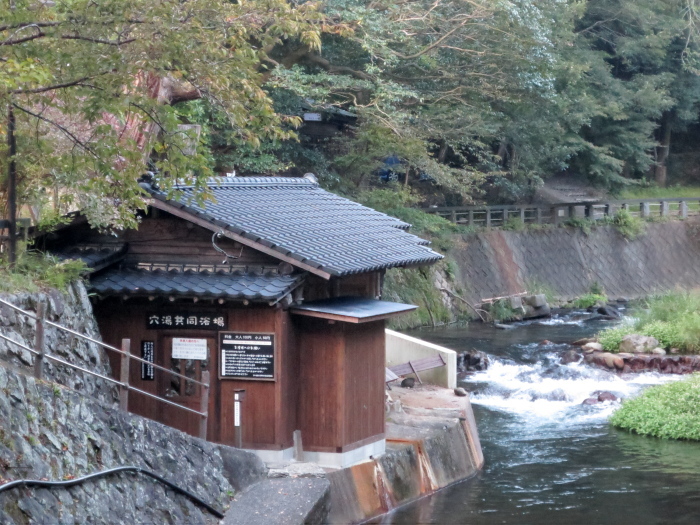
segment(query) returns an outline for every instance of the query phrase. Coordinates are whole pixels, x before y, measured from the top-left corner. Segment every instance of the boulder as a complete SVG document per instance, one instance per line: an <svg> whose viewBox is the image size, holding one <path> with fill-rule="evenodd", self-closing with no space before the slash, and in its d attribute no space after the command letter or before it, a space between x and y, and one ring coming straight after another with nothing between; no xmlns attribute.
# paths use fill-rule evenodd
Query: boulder
<svg viewBox="0 0 700 525"><path fill-rule="evenodd" d="M410 378L404 378L402 381L400 386L406 388L413 388L415 385L415 378L408 377Z"/></svg>
<svg viewBox="0 0 700 525"><path fill-rule="evenodd" d="M537 295L532 295L524 297L524 302L529 305L536 308L546 306L547 302L545 294L535 294Z"/></svg>
<svg viewBox="0 0 700 525"><path fill-rule="evenodd" d="M467 392L464 388L460 387L458 387L454 389L454 391L455 395L461 397L465 397L467 396Z"/></svg>
<svg viewBox="0 0 700 525"><path fill-rule="evenodd" d="M617 401L618 399L619 398L610 392L605 391L598 393L598 394L597 398L599 402L613 401Z"/></svg>
<svg viewBox="0 0 700 525"><path fill-rule="evenodd" d="M532 319L546 317L551 317L551 308L546 304L540 307L526 306L524 310L523 319Z"/></svg>
<svg viewBox="0 0 700 525"><path fill-rule="evenodd" d="M618 356L614 354L609 353L605 353L601 356L604 364L607 368L612 369L618 369L622 370L624 367L624 360Z"/></svg>
<svg viewBox="0 0 700 525"><path fill-rule="evenodd" d="M650 351L651 354L656 355L662 355L660 356L666 355L666 351L663 348L657 347Z"/></svg>
<svg viewBox="0 0 700 525"><path fill-rule="evenodd" d="M594 338L584 338L577 340L570 344L577 346L583 346L588 343L595 342L596 342Z"/></svg>
<svg viewBox="0 0 700 525"><path fill-rule="evenodd" d="M615 308L607 305L603 305L605 306L598 307L596 311L600 314L607 317L614 319L619 319L621 316L620 312Z"/></svg>
<svg viewBox="0 0 700 525"><path fill-rule="evenodd" d="M640 353L648 353L654 348L658 347L659 343L657 339L653 337L639 335L637 334L629 334L631 335L624 336L620 345L619 350L623 352L639 354Z"/></svg>
<svg viewBox="0 0 700 525"><path fill-rule="evenodd" d="M603 345L597 342L590 342L585 344L584 344L582 348L585 352L585 350L598 351L603 351Z"/></svg>
<svg viewBox="0 0 700 525"><path fill-rule="evenodd" d="M585 399L582 403L582 405L594 405L598 403L599 403L598 398L596 397L592 397Z"/></svg>
<svg viewBox="0 0 700 525"><path fill-rule="evenodd" d="M517 296L513 296L508 298L511 309L516 310L521 309L523 305L522 298L523 297Z"/></svg>
<svg viewBox="0 0 700 525"><path fill-rule="evenodd" d="M574 350L570 350L566 352L561 356L561 363L564 364L574 363L578 362L581 358L580 354Z"/></svg>

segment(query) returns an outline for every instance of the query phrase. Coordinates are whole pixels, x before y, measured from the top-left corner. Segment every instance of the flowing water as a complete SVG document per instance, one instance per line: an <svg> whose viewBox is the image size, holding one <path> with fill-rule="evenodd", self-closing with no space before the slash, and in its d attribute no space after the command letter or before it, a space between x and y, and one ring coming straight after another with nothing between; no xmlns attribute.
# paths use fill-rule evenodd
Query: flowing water
<svg viewBox="0 0 700 525"><path fill-rule="evenodd" d="M399 509L381 519L382 524L466 524L470 525L521 524L593 525L700 524L700 444L661 440L634 435L613 429L606 421L619 402L583 406L581 402L597 391L609 391L622 398L633 396L645 387L675 379L652 372L624 377L582 364L561 365L559 356L570 347L567 343L588 336L605 327L602 322L576 322L570 317L538 323L522 324L511 330L501 330L482 325L414 331L411 335L460 351L476 348L489 354L492 363L488 370L471 374L461 384L470 391L486 462L484 469L478 476Z"/></svg>

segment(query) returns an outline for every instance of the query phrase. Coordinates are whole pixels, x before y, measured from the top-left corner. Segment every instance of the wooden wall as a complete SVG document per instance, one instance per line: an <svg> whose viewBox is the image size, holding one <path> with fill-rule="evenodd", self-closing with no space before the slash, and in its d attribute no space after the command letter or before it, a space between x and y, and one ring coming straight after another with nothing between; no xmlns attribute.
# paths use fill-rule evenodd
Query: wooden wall
<svg viewBox="0 0 700 525"><path fill-rule="evenodd" d="M210 366L211 381L208 435L208 440L234 445L233 406L234 390L246 389L246 398L242 405L243 447L247 448L280 449L292 446L292 434L297 428L297 404L299 384L299 354L288 312L266 306L230 307L215 308L210 306L180 303L160 305L136 299L124 302L115 299L98 302L94 308L104 342L120 348L122 338L130 338L133 355L140 356L141 341L155 341L156 363L163 365L165 359L162 341L165 336L208 338L216 338L215 350L210 352ZM218 379L219 362L218 335L217 331L191 330L154 330L146 328L146 316L153 311L168 313L167 308L210 313L225 314L227 318L227 331L275 333L277 381L261 381ZM131 393L128 410L196 435L198 430L198 416L135 393ZM154 394L162 394L159 377L169 375L156 369L156 381L142 381L140 364L132 362L129 384ZM119 357L111 352L110 360L113 371L119 371ZM191 408L199 409L198 405Z"/></svg>
<svg viewBox="0 0 700 525"><path fill-rule="evenodd" d="M345 323L330 324L324 320L300 318L297 322L301 351L301 388L299 406L299 418L305 450L324 452L343 452L382 438L384 433L384 362L385 358L384 321L356 325Z"/></svg>

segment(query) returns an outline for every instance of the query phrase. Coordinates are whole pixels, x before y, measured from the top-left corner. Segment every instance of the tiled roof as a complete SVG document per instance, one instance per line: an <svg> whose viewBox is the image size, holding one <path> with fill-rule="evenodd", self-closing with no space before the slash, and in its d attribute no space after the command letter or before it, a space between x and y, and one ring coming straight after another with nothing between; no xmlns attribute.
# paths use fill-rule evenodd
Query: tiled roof
<svg viewBox="0 0 700 525"><path fill-rule="evenodd" d="M52 249L51 254L61 260L68 260L70 259L81 260L92 272L108 266L122 259L126 253L127 244L123 244L112 246L86 246L78 245L67 248L60 251Z"/></svg>
<svg viewBox="0 0 700 525"><path fill-rule="evenodd" d="M410 225L380 212L321 189L317 183L305 178L261 177L229 177L209 185L217 202L208 202L204 208L192 200L192 187L181 188L184 194L179 201L167 201L163 193L151 189L154 197L180 208L210 223L259 243L281 254L333 275L339 276L401 266L431 264L443 257L426 246L430 243L407 232Z"/></svg>
<svg viewBox="0 0 700 525"><path fill-rule="evenodd" d="M187 271L183 272L158 270L152 271L133 269L118 269L114 268L93 277L90 284L91 291L105 295L136 295L167 294L177 296L195 296L207 298L244 299L255 301L270 301L283 297L295 288L304 278L304 274L292 275L280 275L275 273L263 274L216 272L217 273Z"/></svg>

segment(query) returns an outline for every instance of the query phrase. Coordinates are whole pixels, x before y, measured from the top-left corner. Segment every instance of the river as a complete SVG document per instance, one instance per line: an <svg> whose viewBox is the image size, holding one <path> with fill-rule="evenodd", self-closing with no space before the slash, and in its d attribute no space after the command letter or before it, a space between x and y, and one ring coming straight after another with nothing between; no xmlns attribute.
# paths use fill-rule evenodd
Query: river
<svg viewBox="0 0 700 525"><path fill-rule="evenodd" d="M567 343L592 334L607 325L602 322L576 322L567 317L539 323L522 324L509 331L478 324L414 331L410 335L460 351L476 348L489 354L492 363L488 370L470 375L461 384L470 391L486 463L478 476L396 510L375 523L392 524L461 524L476 525L515 524L600 525L700 524L700 444L661 440L634 435L612 428L606 421L619 402L582 406L582 401L597 391L609 391L622 398L634 395L647 386L674 379L654 372L623 377L582 364L561 365L559 356L570 347Z"/></svg>

